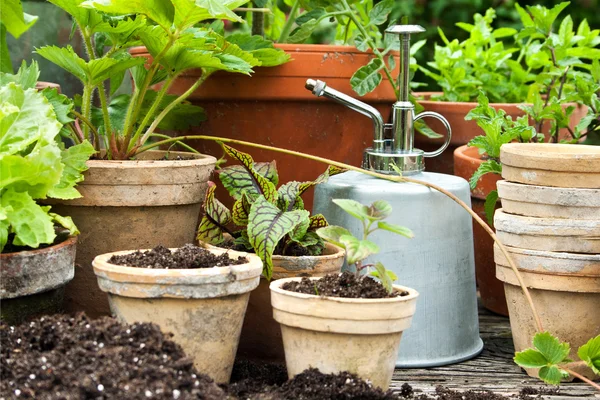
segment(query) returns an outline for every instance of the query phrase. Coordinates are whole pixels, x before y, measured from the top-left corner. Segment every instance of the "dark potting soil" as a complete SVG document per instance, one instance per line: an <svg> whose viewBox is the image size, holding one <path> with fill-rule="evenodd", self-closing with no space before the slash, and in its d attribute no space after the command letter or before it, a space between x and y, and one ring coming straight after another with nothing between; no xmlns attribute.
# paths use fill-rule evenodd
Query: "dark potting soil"
<svg viewBox="0 0 600 400"><path fill-rule="evenodd" d="M542 399L542 395L547 394L555 394L556 390L538 389L527 387L522 389L518 395L505 396L487 391L476 391L472 390L464 391L456 391L440 386L436 387L435 395L417 394L410 385L405 383L401 387L399 395L399 399L424 400L506 400L510 399L517 400L535 400Z"/></svg>
<svg viewBox="0 0 600 400"><path fill-rule="evenodd" d="M54 227L55 232L56 236L53 242L49 244L42 244L35 249L33 249L27 246L21 246L14 244L15 233L10 233L7 238L7 242L2 250L2 254L9 253L14 253L24 251L28 251L37 250L53 246L61 243L68 239L69 235L69 231L61 227Z"/></svg>
<svg viewBox="0 0 600 400"><path fill-rule="evenodd" d="M389 294L382 284L369 277L357 277L356 274L349 272L344 272L340 274L329 274L317 280L312 280L305 277L299 282L288 282L282 285L282 289L294 292L308 294L323 296L350 298L388 298L408 295L408 292L396 292Z"/></svg>
<svg viewBox="0 0 600 400"><path fill-rule="evenodd" d="M191 160L196 159L195 157L191 156L185 156L177 155L173 156L173 155L166 154L166 155L156 161L172 161Z"/></svg>
<svg viewBox="0 0 600 400"><path fill-rule="evenodd" d="M285 248L285 252L283 252L281 246L276 246L273 255L281 255L298 257L299 256L306 256L310 255L310 254L307 248L303 247L296 243L292 243ZM233 238L227 238L225 241L218 245L218 247L244 252L253 252L253 250L249 249L242 245L235 244Z"/></svg>
<svg viewBox="0 0 600 400"><path fill-rule="evenodd" d="M124 255L114 255L107 261L113 264L125 266L146 268L169 269L192 269L218 267L243 264L249 261L244 257L231 258L227 253L216 255L205 249L191 244L186 245L174 251L162 246L158 246L153 249L146 251L138 251Z"/></svg>
<svg viewBox="0 0 600 400"><path fill-rule="evenodd" d="M57 315L43 317L13 328L0 321L0 397L8 399L18 398L53 399L190 399L225 399L224 392L208 376L196 373L191 359L187 357L181 348L160 331L157 325L147 323L128 325L119 324L115 319L106 317L92 321L82 314L74 316Z"/></svg>

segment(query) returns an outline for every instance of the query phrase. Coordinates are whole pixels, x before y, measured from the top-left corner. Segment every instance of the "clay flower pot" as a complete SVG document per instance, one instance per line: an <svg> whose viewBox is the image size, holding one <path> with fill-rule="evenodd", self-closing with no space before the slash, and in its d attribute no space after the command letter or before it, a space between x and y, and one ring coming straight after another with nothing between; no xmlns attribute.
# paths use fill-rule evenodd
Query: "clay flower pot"
<svg viewBox="0 0 600 400"><path fill-rule="evenodd" d="M591 338L600 334L600 254L584 254L531 250L508 247L509 252L530 291L533 301L540 316L543 327L561 340L569 343L571 347L569 358L578 362L577 349ZM515 275L497 246L495 252L498 279L504 282L510 315L511 330L516 351L521 351L532 346L532 338L536 334L533 315ZM572 366L572 369L591 379L598 379L587 365ZM526 369L530 376L538 376L538 369Z"/></svg>
<svg viewBox="0 0 600 400"><path fill-rule="evenodd" d="M219 72L211 76L189 99L194 104L204 108L208 119L198 127L191 128L189 133L217 136L250 141L303 152L317 156L325 157L357 166L361 165L364 149L371 146L374 137L373 124L370 119L338 103L315 97L305 86L306 79L321 79L331 87L351 96L357 96L350 86L350 78L358 68L367 64L375 56L370 52L362 52L353 47L346 46L299 44L276 44L277 48L282 49L291 55L292 61L276 67L258 67L252 76ZM278 155L277 166L281 182L312 180L322 172L323 164L303 159L302 168L298 168L298 158L288 155ZM388 80L385 76L378 88L360 99L379 110L385 121L390 120L391 106L397 99ZM200 70L181 75L168 92L181 95L200 77ZM191 144L201 152L219 157L223 150L216 144L208 141L199 141ZM251 149L254 160L272 160L272 151ZM145 48L139 47L130 50L132 55L150 57ZM310 192L305 198L305 209L312 210L312 196ZM217 189L217 197L228 198L226 191ZM391 75L397 77L397 68Z"/></svg>
<svg viewBox="0 0 600 400"><path fill-rule="evenodd" d="M110 314L106 297L98 288L91 264L96 255L122 250L150 248L160 245L167 247L179 247L194 241L198 219L208 180L216 162L215 157L182 152L168 152L171 157L181 156L190 159L166 161L157 161L167 154L163 151L149 151L141 154L137 161L117 161L91 160L87 163L89 168L84 174L85 180L77 185L83 197L72 200L51 200L53 211L63 215L70 215L80 230L76 263L82 267L76 270L75 278L66 288L68 311L84 310L90 317Z"/></svg>
<svg viewBox="0 0 600 400"><path fill-rule="evenodd" d="M285 359L281 330L279 324L274 320L271 305L271 292L269 288L269 283L262 275L259 285L251 294L242 330L238 352L238 356L242 358L283 363ZM345 257L345 250L326 242L324 253L320 256L304 256L298 257L274 255L272 258L273 262L273 271L272 280L294 277L308 276L313 277L321 277L331 273L340 273ZM220 249L202 242L199 244L205 248Z"/></svg>
<svg viewBox="0 0 600 400"><path fill-rule="evenodd" d="M473 233L476 279L479 289L483 306L496 313L507 316L508 312L503 284L496 278L493 248L494 241L479 224L473 222ZM463 145L454 150L454 174L468 181L483 162L477 148ZM496 174L486 174L479 180L475 189L471 191L471 207L483 220L487 221L484 205L486 197L491 191L496 190L496 183L502 178Z"/></svg>
<svg viewBox="0 0 600 400"><path fill-rule="evenodd" d="M411 321L416 308L417 291L406 287L394 285L395 290L407 291L410 295L380 299L361 299L341 298L310 295L283 290L280 286L291 281L298 281L302 278L287 278L274 281L270 284L272 306L274 319L281 325L284 345L287 370L290 378L310 367L318 368L323 373L351 372L385 390L389 387L394 369L402 332L410 327Z"/></svg>
<svg viewBox="0 0 600 400"><path fill-rule="evenodd" d="M139 268L115 265L108 262L112 255L128 254L127 251L104 254L96 257L93 262L94 270L101 290L108 293L108 298L112 312L116 318L125 323L144 322L157 323L163 332L172 332L174 341L181 345L185 352L194 359L194 365L200 371L209 375L218 383L228 383L230 378L245 312L251 291L257 287L262 269L262 262L257 256L223 249L210 249L215 254L227 253L233 256L245 256L249 263L222 267L191 269L155 269Z"/></svg>
<svg viewBox="0 0 600 400"><path fill-rule="evenodd" d="M62 310L64 285L73 279L77 238L72 236L55 245L33 250L0 254L0 283L1 319L10 324L15 324L37 314L58 312Z"/></svg>
<svg viewBox="0 0 600 400"><path fill-rule="evenodd" d="M452 129L452 138L448 149L439 156L427 160L426 171L456 174L452 154L458 147L466 144L475 137L484 134L475 121L466 121L465 117L471 110L477 107L478 102L454 102L431 100L431 96L442 94L438 92L415 93L416 98L425 98L417 101L423 106L425 111L438 112L448 120ZM497 110L502 109L514 120L526 114L519 107L522 103L490 103L490 106ZM429 151L435 150L443 143L443 139L430 139L417 133L415 137L416 147ZM576 108L571 117L570 126L572 130L587 113L587 108L573 103L563 105L564 109L569 106L575 106ZM425 121L435 132L444 133L445 129L440 122L434 119L429 119ZM567 130L563 129L559 133L559 137L564 138L570 137ZM542 131L547 134L550 126L548 122L543 127Z"/></svg>

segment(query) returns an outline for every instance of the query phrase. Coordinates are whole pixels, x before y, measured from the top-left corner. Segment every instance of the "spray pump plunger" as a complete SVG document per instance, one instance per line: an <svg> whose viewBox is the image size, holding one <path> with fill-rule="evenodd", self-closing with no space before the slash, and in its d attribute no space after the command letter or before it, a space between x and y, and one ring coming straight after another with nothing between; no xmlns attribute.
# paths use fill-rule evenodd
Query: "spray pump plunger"
<svg viewBox="0 0 600 400"><path fill-rule="evenodd" d="M308 79L305 87L318 97L322 96L338 102L372 119L374 126L374 138L372 147L365 149L363 157L363 168L386 174L396 174L396 167L405 175L415 174L424 171L424 157L434 157L442 153L450 143L451 135L451 127L447 120L440 114L433 112L423 112L414 116L414 105L409 101L410 85L410 34L424 32L424 28L417 25L395 25L386 29L386 33L400 35L400 58L398 82L399 92L399 97L392 107L392 124L385 124L381 115L378 110L371 106L354 98L327 86L325 82L318 80ZM444 144L437 150L432 152L426 152L414 148L414 122L425 117L431 117L440 120L447 131ZM391 139L385 139L384 132L387 128L393 132Z"/></svg>

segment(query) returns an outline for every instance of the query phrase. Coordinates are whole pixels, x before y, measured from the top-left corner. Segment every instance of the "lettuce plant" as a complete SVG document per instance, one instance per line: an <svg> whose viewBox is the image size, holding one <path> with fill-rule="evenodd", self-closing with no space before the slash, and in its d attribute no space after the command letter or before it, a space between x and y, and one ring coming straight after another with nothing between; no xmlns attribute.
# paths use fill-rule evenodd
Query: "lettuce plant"
<svg viewBox="0 0 600 400"><path fill-rule="evenodd" d="M315 185L326 182L328 178L343 171L335 167L330 167L314 181L306 182L290 181L277 188L279 178L277 173L275 161L268 163L255 163L251 156L222 143L225 153L242 164L227 167L216 171L222 184L235 201L231 211L215 197L216 184L210 181L203 206L205 211L198 230L197 239L217 246L225 241L223 233L229 233L234 239L235 245L256 253L263 262L264 268L263 275L270 280L272 275L272 254L288 255L293 248L295 254L320 255L324 248L324 242L314 231L320 227L327 226L327 222L322 214L310 216L310 212L304 209L302 194ZM234 230L227 228L232 222L239 228Z"/></svg>
<svg viewBox="0 0 600 400"><path fill-rule="evenodd" d="M357 277L360 277L363 270L373 268L369 275L377 277L389 293L393 293L393 282L397 280L397 276L391 271L386 269L381 262L365 264L364 260L370 256L378 253L380 249L378 245L368 239L369 235L378 230L383 230L395 233L410 238L414 236L411 230L405 227L383 221L393 212L390 204L383 200L374 201L369 207L354 200L346 199L333 199L332 201L350 215L361 221L363 229L362 239L356 238L345 228L338 226L329 226L320 228L315 232L323 239L345 249L346 253L346 260L349 265L354 265Z"/></svg>
<svg viewBox="0 0 600 400"><path fill-rule="evenodd" d="M149 0L145 1L127 0L49 0L72 16L75 29L81 34L87 53L87 59L82 58L70 47L47 46L37 49L37 53L77 77L83 85L83 95L75 99L78 110L73 111L82 132L71 131L71 138L77 143L89 140L98 152L108 159L129 159L146 150L145 146L150 139L165 136L155 133L156 129L185 129L202 121L204 117L202 109L185 102L215 71L250 74L253 67L277 65L286 62L290 57L283 52L273 48L271 43L259 37L238 36L227 40L218 32L222 22L205 25L208 20L222 20L243 21L232 10L249 0ZM201 77L180 96L166 94L176 79L192 69L201 69ZM114 95L126 76L128 70L136 83L132 95ZM130 55L127 50L133 45L145 45L151 56L150 60ZM95 94L98 98L99 110L93 106ZM157 92L151 89L159 82L162 86Z"/></svg>
<svg viewBox="0 0 600 400"><path fill-rule="evenodd" d="M7 244L36 248L43 244L52 244L56 238L55 225L59 225L69 230L73 236L78 232L71 218L53 213L50 206L41 206L36 200L47 198L72 199L82 197L74 186L83 179L82 172L87 169L86 162L95 151L91 144L86 142L67 148L62 143L60 133L62 126L52 106L45 96L34 89L37 78L37 69L22 68L16 76L3 75L0 90L0 250L4 250ZM17 82L27 84L22 87Z"/></svg>

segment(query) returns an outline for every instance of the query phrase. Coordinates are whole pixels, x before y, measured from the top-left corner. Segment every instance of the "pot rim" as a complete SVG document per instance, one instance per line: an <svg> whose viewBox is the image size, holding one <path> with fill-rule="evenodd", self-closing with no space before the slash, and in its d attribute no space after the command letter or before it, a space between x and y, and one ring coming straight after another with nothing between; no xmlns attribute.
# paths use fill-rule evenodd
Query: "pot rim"
<svg viewBox="0 0 600 400"><path fill-rule="evenodd" d="M129 160L88 160L87 163L89 167L98 168L114 168L118 165L121 168L129 169L144 168L168 168L181 167L200 166L213 164L217 161L215 157L209 155L197 153L176 151L154 150L149 150L141 154L147 153L152 154L164 154L168 153L177 155L197 157L195 159L185 160L161 160L151 159Z"/></svg>
<svg viewBox="0 0 600 400"><path fill-rule="evenodd" d="M336 251L332 254L310 255L296 256L274 255L272 256L272 260L294 260L310 258L315 258L321 260L331 260L340 258L345 256L345 250L338 246L331 243L326 242L324 247Z"/></svg>
<svg viewBox="0 0 600 400"><path fill-rule="evenodd" d="M409 287L398 285L393 285L394 289L409 292L409 295L389 298L370 299L358 298L347 298L327 296L320 296L309 294L300 293L288 291L281 288L282 285L288 282L297 281L301 281L303 277L295 277L293 278L284 278L273 281L269 284L270 291L274 292L281 295L292 297L299 299L319 299L323 301L330 302L352 305L353 304L383 304L398 303L413 300L417 298L419 294L416 290ZM319 279L322 277L311 277L308 279L315 280Z"/></svg>
<svg viewBox="0 0 600 400"><path fill-rule="evenodd" d="M5 259L10 257L27 256L39 255L51 251L55 251L60 248L64 247L68 247L77 243L77 235L69 235L65 240L59 243L52 245L39 249L25 250L17 252L0 253L0 260ZM2 266L0 263L0 268Z"/></svg>

